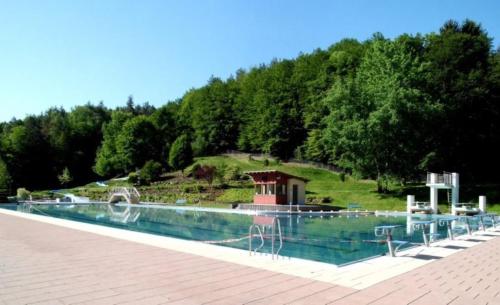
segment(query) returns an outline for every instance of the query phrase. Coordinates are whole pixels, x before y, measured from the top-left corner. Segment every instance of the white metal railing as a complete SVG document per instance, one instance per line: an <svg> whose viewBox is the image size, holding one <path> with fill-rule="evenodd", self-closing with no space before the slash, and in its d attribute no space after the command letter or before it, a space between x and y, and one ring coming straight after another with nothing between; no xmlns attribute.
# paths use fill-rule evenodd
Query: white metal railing
<svg viewBox="0 0 500 305"><path fill-rule="evenodd" d="M443 172L443 174L439 174L427 172L427 184L439 184L452 185L452 174L447 172Z"/></svg>
<svg viewBox="0 0 500 305"><path fill-rule="evenodd" d="M130 188L124 187L119 187L111 189L110 194L123 194L127 196L129 198L133 196L136 196L138 199L140 196L140 194L138 190L134 187Z"/></svg>
<svg viewBox="0 0 500 305"><path fill-rule="evenodd" d="M112 201L114 196L123 196L128 203L135 203L139 202L140 198L140 194L138 190L134 187L130 188L124 187L115 187L117 188L112 188L109 193L110 195L110 202Z"/></svg>
<svg viewBox="0 0 500 305"><path fill-rule="evenodd" d="M249 241L249 253L251 256L253 252L254 256L264 245L264 240L266 237L271 239L271 256L274 261L275 255L277 260L279 257L279 253L283 246L283 239L280 221L278 217L273 217L272 221L270 225L263 225L261 230L260 225L256 224L252 224L249 228L249 233L248 237ZM254 249L252 246L253 231L257 231L257 236L260 240L260 245ZM276 237L278 237L279 245L278 249L275 249L275 245ZM266 227L270 227L271 233L266 236L265 230L266 232Z"/></svg>

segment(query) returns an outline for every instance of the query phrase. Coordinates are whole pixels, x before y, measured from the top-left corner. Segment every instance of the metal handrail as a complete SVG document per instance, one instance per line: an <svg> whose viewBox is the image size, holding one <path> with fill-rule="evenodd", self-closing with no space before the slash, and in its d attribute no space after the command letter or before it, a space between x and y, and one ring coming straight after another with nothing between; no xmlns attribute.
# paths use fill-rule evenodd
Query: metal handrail
<svg viewBox="0 0 500 305"><path fill-rule="evenodd" d="M270 226L271 228L271 234L266 235L271 238L271 256L274 261L275 255L277 260L279 257L279 253L283 246L283 240L281 226L279 218L274 217ZM262 231L258 224L252 224L249 228L249 255L251 256L253 251L255 255L264 245L264 239L266 227L264 225ZM253 245L252 241L253 233L256 229L261 242L259 246L253 249ZM279 247L275 252L275 248L276 234L279 239ZM276 226L277 228L277 235L276 232Z"/></svg>
<svg viewBox="0 0 500 305"><path fill-rule="evenodd" d="M261 230L259 226L255 224L252 224L249 228L249 254L251 257L252 253L252 233L255 227L257 230L259 238L260 236L261 242L260 246L259 246L253 250L254 254L264 246L264 238Z"/></svg>
<svg viewBox="0 0 500 305"><path fill-rule="evenodd" d="M452 185L452 174L448 172L443 172L443 174L436 174L436 178L435 181L432 181L432 174L434 174L435 173L428 172L427 175L427 184L433 184L431 183L438 184Z"/></svg>
<svg viewBox="0 0 500 305"><path fill-rule="evenodd" d="M275 255L274 251L275 237L275 230L276 224L278 227L278 235L280 243L280 245L277 251L276 250L276 255L277 259L279 257L279 253L282 248L283 244L282 234L280 222L279 218L274 218L272 224L272 258L274 261L274 255Z"/></svg>
<svg viewBox="0 0 500 305"><path fill-rule="evenodd" d="M138 201L140 198L140 194L138 190L134 187L130 188L124 187L114 187L116 188L112 188L109 193L111 195L109 196L118 195L123 195L130 204L132 198L135 197Z"/></svg>

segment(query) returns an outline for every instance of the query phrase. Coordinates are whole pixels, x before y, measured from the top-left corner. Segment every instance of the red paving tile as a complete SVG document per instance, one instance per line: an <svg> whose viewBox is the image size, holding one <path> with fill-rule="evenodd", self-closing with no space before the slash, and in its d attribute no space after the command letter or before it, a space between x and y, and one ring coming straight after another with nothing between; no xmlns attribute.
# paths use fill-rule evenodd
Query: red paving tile
<svg viewBox="0 0 500 305"><path fill-rule="evenodd" d="M54 304L104 304L214 304L218 305L229 304L308 304L374 304L418 304L500 304L500 239L497 238L364 289L360 290L229 263L212 259L111 238L11 216L0 214L0 304Z"/></svg>

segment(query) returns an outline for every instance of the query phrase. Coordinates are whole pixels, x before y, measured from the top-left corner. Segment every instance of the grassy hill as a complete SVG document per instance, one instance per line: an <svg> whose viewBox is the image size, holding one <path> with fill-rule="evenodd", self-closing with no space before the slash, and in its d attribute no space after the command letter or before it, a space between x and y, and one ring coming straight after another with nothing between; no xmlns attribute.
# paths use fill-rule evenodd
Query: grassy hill
<svg viewBox="0 0 500 305"><path fill-rule="evenodd" d="M347 176L343 182L339 174L326 170L302 164L292 163L278 163L274 161L270 161L268 166L265 166L264 160L250 160L247 155L225 155L223 156L206 157L197 159L198 163L213 165L219 167L223 164L237 166L243 171L276 169L287 173L309 179L306 189L306 195L308 202L312 203L333 205L342 208L353 202L361 204L364 208L371 209L376 207L378 209L401 210L405 210L405 198L399 196L395 196L395 193L400 192L400 188L396 187L391 195L379 194L376 191L376 182L369 180L357 180ZM239 200L248 202L252 201L253 191L252 183L244 187L229 187L217 200L224 202L233 202Z"/></svg>
<svg viewBox="0 0 500 305"><path fill-rule="evenodd" d="M404 211L406 207L406 194L415 194L418 201L429 201L429 189L422 184L402 186L398 185L391 185L388 194L378 194L376 182L372 180L359 180L347 175L342 181L340 174L327 170L307 165L295 163L283 163L270 160L251 158L245 154L236 154L205 157L197 158L194 164L187 168L184 174L180 172L174 172L164 175L163 179L148 186L139 186L138 188L142 195L142 201L166 203L173 203L178 199L187 199L189 204L196 204L214 207L227 207L235 203L247 203L252 202L253 194L253 185L248 176L242 175L241 179L234 180L216 181L211 187L204 180L198 180L185 176L196 163L215 166L219 168L226 167L238 168L240 173L253 170L267 170L274 169L309 179L306 189L306 197L309 204L321 204L344 208L350 203L359 203L363 209L374 210L395 210ZM477 195L486 195L491 203L498 199L498 185L489 186L468 186L461 187L461 202L477 202ZM67 190L78 195L87 196L95 200L107 200L109 188L99 187L94 182L88 185ZM445 212L449 211L444 190L440 195L440 211ZM108 186L130 186L126 180L110 180ZM489 204L491 211L500 211L500 204ZM35 194L42 197L48 193L44 192Z"/></svg>

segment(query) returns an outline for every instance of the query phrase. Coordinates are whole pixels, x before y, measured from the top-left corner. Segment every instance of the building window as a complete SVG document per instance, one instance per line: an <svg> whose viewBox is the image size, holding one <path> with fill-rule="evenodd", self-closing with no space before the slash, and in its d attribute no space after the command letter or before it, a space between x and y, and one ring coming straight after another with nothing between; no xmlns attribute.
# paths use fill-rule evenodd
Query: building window
<svg viewBox="0 0 500 305"><path fill-rule="evenodd" d="M257 184L256 186L255 184L255 194L257 195L261 195L262 193L262 185Z"/></svg>
<svg viewBox="0 0 500 305"><path fill-rule="evenodd" d="M277 186L276 184L276 194L279 195L286 195L286 185L282 184L278 184Z"/></svg>
<svg viewBox="0 0 500 305"><path fill-rule="evenodd" d="M273 184L269 184L268 186L268 190L267 194L270 195L274 195L275 193L275 185Z"/></svg>

